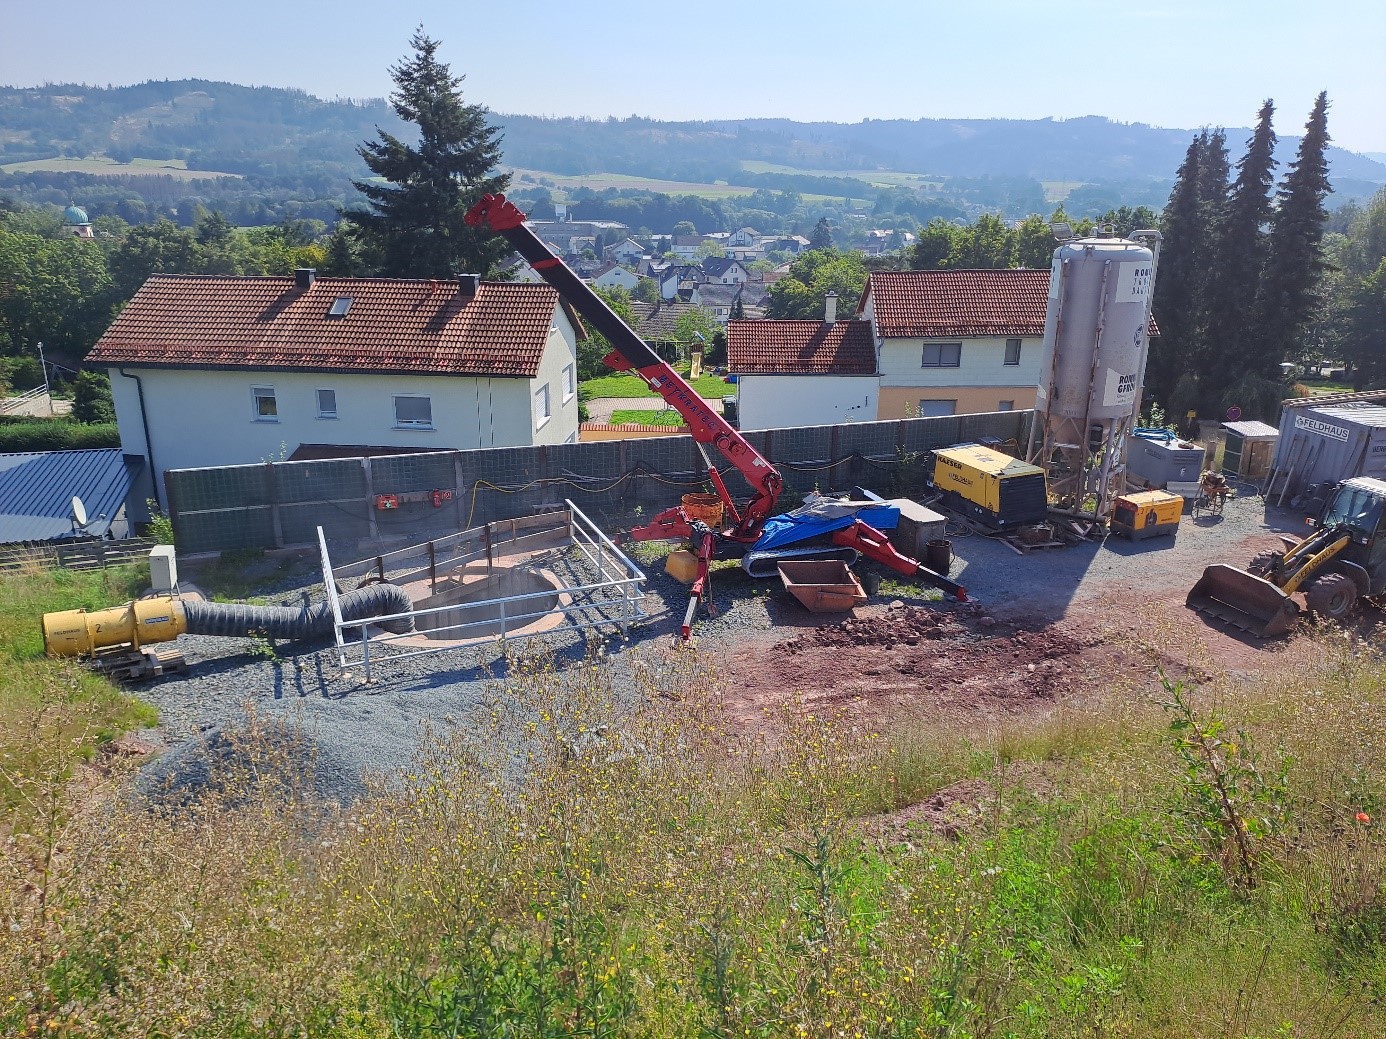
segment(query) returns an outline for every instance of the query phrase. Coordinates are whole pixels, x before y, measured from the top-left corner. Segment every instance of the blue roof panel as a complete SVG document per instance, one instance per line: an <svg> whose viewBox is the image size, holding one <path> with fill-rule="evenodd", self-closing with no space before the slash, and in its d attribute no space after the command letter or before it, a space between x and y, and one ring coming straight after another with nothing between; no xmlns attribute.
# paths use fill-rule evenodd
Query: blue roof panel
<svg viewBox="0 0 1386 1039"><path fill-rule="evenodd" d="M80 496L89 518L86 536L103 536L125 505L135 476L143 466L143 459L133 455L127 459L119 449L109 449L0 454L0 543L49 541L72 537L71 497Z"/></svg>

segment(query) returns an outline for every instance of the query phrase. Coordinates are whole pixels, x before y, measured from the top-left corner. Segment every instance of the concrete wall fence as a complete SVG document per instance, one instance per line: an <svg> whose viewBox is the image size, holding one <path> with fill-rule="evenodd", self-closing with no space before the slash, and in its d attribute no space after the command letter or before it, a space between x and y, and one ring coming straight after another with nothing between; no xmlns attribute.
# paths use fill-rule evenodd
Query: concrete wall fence
<svg viewBox="0 0 1386 1039"><path fill-rule="evenodd" d="M569 497L600 525L624 526L678 503L681 494L702 490L705 468L696 443L686 436L246 465L168 471L165 483L178 550L184 554L312 546L320 525L337 552L371 554L384 548L558 507ZM884 493L892 489L900 462L933 449L988 437L1025 444L1034 412L1013 411L745 432L745 437L780 469L788 492L843 490L859 485ZM726 473L728 487L737 498L749 493L738 472ZM380 496L393 496L394 507L380 508ZM712 457L725 472L722 456L713 450Z"/></svg>

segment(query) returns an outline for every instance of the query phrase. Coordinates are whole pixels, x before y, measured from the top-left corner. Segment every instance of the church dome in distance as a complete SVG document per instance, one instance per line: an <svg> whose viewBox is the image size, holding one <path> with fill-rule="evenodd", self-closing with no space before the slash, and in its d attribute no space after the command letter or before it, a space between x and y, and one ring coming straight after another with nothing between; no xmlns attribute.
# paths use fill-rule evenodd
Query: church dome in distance
<svg viewBox="0 0 1386 1039"><path fill-rule="evenodd" d="M90 222L87 214L85 210L74 203L69 205L64 211L64 224L71 225L85 224Z"/></svg>

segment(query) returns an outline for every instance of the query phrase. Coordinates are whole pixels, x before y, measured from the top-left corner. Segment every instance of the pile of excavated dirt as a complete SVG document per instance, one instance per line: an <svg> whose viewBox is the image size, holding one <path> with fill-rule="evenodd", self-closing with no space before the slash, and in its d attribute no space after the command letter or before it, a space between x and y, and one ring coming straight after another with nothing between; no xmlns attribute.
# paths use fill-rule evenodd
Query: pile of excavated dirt
<svg viewBox="0 0 1386 1039"><path fill-rule="evenodd" d="M1061 695L1082 692L1109 676L1113 655L1097 633L1072 629L1064 625L1003 622L965 608L946 609L894 604L888 607L863 609L850 619L808 630L754 654L740 654L723 669L726 705L732 720L751 728L763 727L791 704L796 713L841 714L854 724L880 726L900 719L994 717L1046 711Z"/></svg>

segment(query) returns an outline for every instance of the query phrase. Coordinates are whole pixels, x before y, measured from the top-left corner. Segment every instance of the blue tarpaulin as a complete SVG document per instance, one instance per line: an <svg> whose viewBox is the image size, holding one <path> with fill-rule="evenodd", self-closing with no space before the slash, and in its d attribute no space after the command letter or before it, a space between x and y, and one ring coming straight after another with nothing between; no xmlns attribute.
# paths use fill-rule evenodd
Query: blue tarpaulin
<svg viewBox="0 0 1386 1039"><path fill-rule="evenodd" d="M751 546L750 552L761 552L799 543L853 525L858 518L876 529L889 530L898 527L900 512L896 506L871 502L844 502L831 499L816 499L795 511L770 518L764 525L761 537Z"/></svg>

